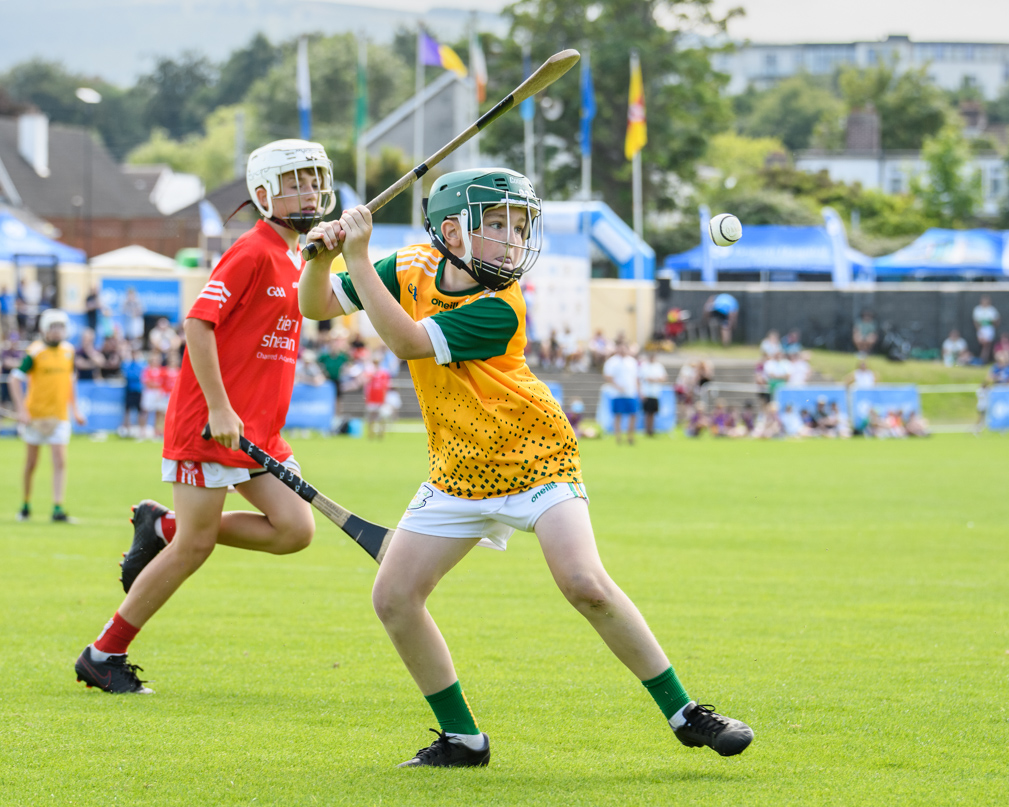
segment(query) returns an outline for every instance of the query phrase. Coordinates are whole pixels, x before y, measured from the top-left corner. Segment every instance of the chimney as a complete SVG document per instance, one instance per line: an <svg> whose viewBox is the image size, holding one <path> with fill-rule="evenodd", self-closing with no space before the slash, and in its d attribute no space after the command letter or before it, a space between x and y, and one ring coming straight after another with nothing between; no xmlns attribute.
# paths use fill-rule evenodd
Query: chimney
<svg viewBox="0 0 1009 807"><path fill-rule="evenodd" d="M847 151L863 151L880 152L881 145L880 119L874 107L871 104L864 108L852 110L847 118L845 143Z"/></svg>
<svg viewBox="0 0 1009 807"><path fill-rule="evenodd" d="M39 112L24 113L18 117L18 151L22 158L31 166L38 176L45 178L51 174L48 163L49 150L48 145L48 120L47 116Z"/></svg>

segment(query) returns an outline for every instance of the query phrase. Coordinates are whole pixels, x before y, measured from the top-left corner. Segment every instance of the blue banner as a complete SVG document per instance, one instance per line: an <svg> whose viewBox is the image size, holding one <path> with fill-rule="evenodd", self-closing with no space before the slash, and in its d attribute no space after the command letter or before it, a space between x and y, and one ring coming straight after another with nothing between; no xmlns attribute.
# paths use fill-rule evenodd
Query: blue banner
<svg viewBox="0 0 1009 807"><path fill-rule="evenodd" d="M534 119L535 111L535 102L533 97L529 97L520 103L520 113L523 121L529 121ZM523 80L527 79L532 73L531 59L531 55L528 48L523 48Z"/></svg>
<svg viewBox="0 0 1009 807"><path fill-rule="evenodd" d="M335 391L331 382L319 386L295 385L287 418L285 424L285 428L296 428L328 431L334 414L335 398Z"/></svg>
<svg viewBox="0 0 1009 807"><path fill-rule="evenodd" d="M591 157L591 142L592 122L596 114L596 107L589 55L586 51L582 58L581 77L581 126L580 149L583 157Z"/></svg>
<svg viewBox="0 0 1009 807"><path fill-rule="evenodd" d="M665 385L662 389L659 399L659 410L655 416L654 427L656 432L671 432L676 426L676 397L671 385ZM602 429L608 433L612 433L613 427L612 400L614 396L612 390L605 386L601 388L596 415L596 419ZM640 432L644 430L644 417L639 399L636 420L636 430Z"/></svg>
<svg viewBox="0 0 1009 807"><path fill-rule="evenodd" d="M100 297L102 306L117 320L124 315L123 304L127 297L128 289L132 288L136 291L145 314L164 316L173 324L178 323L181 300L180 284L178 280L157 279L103 278L101 282Z"/></svg>
<svg viewBox="0 0 1009 807"><path fill-rule="evenodd" d="M76 393L77 404L81 414L86 418L86 422L82 427L71 420L74 433L114 432L122 423L125 406L125 384L114 385L87 381L78 381Z"/></svg>
<svg viewBox="0 0 1009 807"><path fill-rule="evenodd" d="M816 409L819 398L823 397L828 406L832 403L836 403L841 414L848 415L847 389L839 384L829 386L806 386L798 387L783 386L775 390L774 399L778 404L780 411L784 411L787 405L791 405L794 411L801 413L803 409L811 412Z"/></svg>
<svg viewBox="0 0 1009 807"><path fill-rule="evenodd" d="M986 417L986 428L997 431L1004 431L1009 430L1009 385L1000 385L990 388L988 395L988 405Z"/></svg>
<svg viewBox="0 0 1009 807"><path fill-rule="evenodd" d="M869 419L870 411L875 411L877 415L885 417L890 411L899 410L903 416L910 412L921 413L920 397L916 387L912 385L894 385L857 389L852 389L851 396L852 426L857 430Z"/></svg>

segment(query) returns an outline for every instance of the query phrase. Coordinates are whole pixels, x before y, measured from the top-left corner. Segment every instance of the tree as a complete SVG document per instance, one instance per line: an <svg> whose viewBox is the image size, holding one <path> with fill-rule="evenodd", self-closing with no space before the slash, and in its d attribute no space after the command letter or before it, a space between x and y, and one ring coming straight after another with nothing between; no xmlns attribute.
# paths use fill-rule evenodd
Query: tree
<svg viewBox="0 0 1009 807"><path fill-rule="evenodd" d="M821 121L842 118L844 113L843 105L821 79L817 79L806 74L798 74L782 81L773 87L761 93L753 100L750 114L740 125L741 132L752 137L770 137L779 139L792 151L806 149L812 145L814 132Z"/></svg>
<svg viewBox="0 0 1009 807"><path fill-rule="evenodd" d="M157 127L163 129L173 139L178 140L189 134L200 131L204 120L212 108L213 96L212 86L216 79L216 70L206 58L193 51L184 52L179 61L164 57L158 59L153 71L140 79L138 86L148 93L144 114L145 124L151 129Z"/></svg>
<svg viewBox="0 0 1009 807"><path fill-rule="evenodd" d="M590 49L597 110L593 126L592 188L595 193L628 220L631 215L631 167L624 154L629 82L629 54L635 47L641 55L648 123L648 142L642 153L645 204L653 210L670 209L676 202L667 177L673 174L690 177L711 136L730 125L730 107L719 91L728 78L712 70L709 48L689 44L686 34L697 28L724 32L725 20L711 15L711 0L522 0L504 10L512 22L509 39L485 38L489 78L487 109L522 81L521 39L528 38L535 65L562 48ZM538 115L534 125L543 170L536 189L544 198L571 197L580 187L579 131L580 99L577 66L543 94L563 104L563 114L551 122ZM482 137L481 150L507 166L523 169L523 121L515 111L497 121Z"/></svg>
<svg viewBox="0 0 1009 807"><path fill-rule="evenodd" d="M215 107L233 105L241 102L252 85L260 78L268 74L281 58L281 48L273 46L262 33L257 33L246 47L233 51L225 62L220 66L218 79L214 87L213 102Z"/></svg>
<svg viewBox="0 0 1009 807"><path fill-rule="evenodd" d="M925 138L921 155L928 167L926 180L916 177L911 182L913 195L920 201L924 214L944 227L962 226L972 218L975 209L982 201L981 174L976 170L968 175L966 169L971 156L970 146L958 125L952 123L943 127L937 135Z"/></svg>

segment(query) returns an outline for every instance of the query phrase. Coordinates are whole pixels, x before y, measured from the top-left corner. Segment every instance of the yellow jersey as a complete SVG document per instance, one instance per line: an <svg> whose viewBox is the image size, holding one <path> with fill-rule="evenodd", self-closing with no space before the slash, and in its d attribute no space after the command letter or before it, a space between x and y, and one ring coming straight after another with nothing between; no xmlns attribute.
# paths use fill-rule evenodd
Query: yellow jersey
<svg viewBox="0 0 1009 807"><path fill-rule="evenodd" d="M559 404L542 381L536 378L525 362L526 332L526 306L518 282L497 293L478 286L454 293L440 288L446 260L429 244L403 248L374 266L385 286L412 318L427 328L437 356L408 362L427 430L431 485L451 495L471 499L498 497L526 490L547 480L582 483L577 438ZM332 286L346 313L361 309L360 299L347 272L332 275Z"/></svg>
<svg viewBox="0 0 1009 807"><path fill-rule="evenodd" d="M69 342L63 341L53 347L42 341L34 341L29 347L20 367L21 371L29 378L28 392L25 404L31 419L48 418L69 420L68 406L72 398L75 373L74 369L75 349Z"/></svg>

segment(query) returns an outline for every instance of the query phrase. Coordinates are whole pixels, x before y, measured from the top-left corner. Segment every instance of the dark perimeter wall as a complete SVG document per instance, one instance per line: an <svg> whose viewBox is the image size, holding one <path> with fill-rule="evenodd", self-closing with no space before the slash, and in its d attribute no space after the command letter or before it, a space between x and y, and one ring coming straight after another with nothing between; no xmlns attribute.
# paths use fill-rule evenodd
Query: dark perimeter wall
<svg viewBox="0 0 1009 807"><path fill-rule="evenodd" d="M667 280L659 279L657 291L656 331L661 331L669 308L688 309L695 320L702 319L705 301L713 294L728 292L740 302L740 311L733 341L757 345L771 328L783 335L792 328L800 328L803 346L837 350L853 350L851 338L853 324L864 308L872 309L881 333L887 324L914 340L916 346L938 348L952 328L958 329L976 354L978 349L971 313L983 294L987 294L1002 317L998 332L1009 331L1009 284L917 284L876 284L872 289L840 290L817 284L726 284L710 287L697 283L684 283L672 288Z"/></svg>

